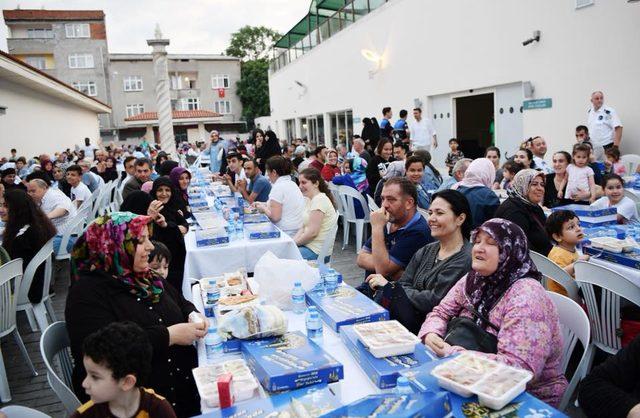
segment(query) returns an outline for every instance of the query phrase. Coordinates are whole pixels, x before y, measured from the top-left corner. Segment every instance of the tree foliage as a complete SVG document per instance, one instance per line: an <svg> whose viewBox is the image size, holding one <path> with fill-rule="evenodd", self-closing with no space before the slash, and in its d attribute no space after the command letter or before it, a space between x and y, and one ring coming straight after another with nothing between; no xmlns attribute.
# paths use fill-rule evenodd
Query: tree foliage
<svg viewBox="0 0 640 418"><path fill-rule="evenodd" d="M225 50L226 55L238 57L242 60L241 80L237 82L237 93L243 105L243 116L251 128L255 117L270 115L270 108L268 84L269 53L274 43L282 36L272 29L262 26L244 26L231 35L230 46Z"/></svg>
<svg viewBox="0 0 640 418"><path fill-rule="evenodd" d="M274 43L282 36L277 32L269 28L262 26L245 26L232 34L229 47L225 51L226 55L232 56L240 58L244 61L251 61L261 59L267 59L270 50Z"/></svg>

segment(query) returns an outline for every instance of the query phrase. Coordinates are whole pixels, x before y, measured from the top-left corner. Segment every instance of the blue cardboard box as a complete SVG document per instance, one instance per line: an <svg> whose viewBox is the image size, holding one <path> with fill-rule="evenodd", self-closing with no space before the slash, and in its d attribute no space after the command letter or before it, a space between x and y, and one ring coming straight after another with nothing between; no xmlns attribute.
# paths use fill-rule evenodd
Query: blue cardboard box
<svg viewBox="0 0 640 418"><path fill-rule="evenodd" d="M620 253L616 253L604 250L587 245L584 245L582 249L585 254L609 261L613 263L622 265L640 270L640 250L634 250L630 252Z"/></svg>
<svg viewBox="0 0 640 418"><path fill-rule="evenodd" d="M311 291L306 293L306 298L307 304L316 306L324 322L332 328L335 332L339 332L341 326L359 323L382 321L390 319L388 311L349 285L342 283L336 290L334 294L328 295L323 291Z"/></svg>
<svg viewBox="0 0 640 418"><path fill-rule="evenodd" d="M259 340L246 340L241 343L242 352L250 368L266 390L270 392L276 392L295 389L319 383L332 383L344 378L343 366L320 347L310 340L302 333L298 331L289 333L281 337L267 338Z"/></svg>
<svg viewBox="0 0 640 418"><path fill-rule="evenodd" d="M509 404L499 411L495 411L479 405L477 396L466 398L460 396L454 393L448 392L451 404L452 416L459 417L471 416L463 411L476 411L477 414L472 416L490 416L491 412L497 417L523 417L527 416L532 417L543 417L547 418L556 417L565 417L565 415L526 392L519 395ZM430 393L442 390L439 386L436 378L431 375L431 370L446 361L450 360L450 358L435 360L416 368L399 373L403 376L407 377L415 391L423 393Z"/></svg>
<svg viewBox="0 0 640 418"><path fill-rule="evenodd" d="M617 222L617 210L615 207L611 207L603 209L594 209L587 205L571 204L570 205L560 206L552 208L552 212L563 210L571 210L579 217L581 226L586 227L591 227L607 225L615 225Z"/></svg>
<svg viewBox="0 0 640 418"><path fill-rule="evenodd" d="M276 226L269 222L265 222L261 223L251 223L244 226L246 233L247 237L251 240L268 239L279 238L281 234L280 230Z"/></svg>
<svg viewBox="0 0 640 418"><path fill-rule="evenodd" d="M257 223L266 223L270 222L269 218L264 214L259 213L257 214L245 214L243 218L244 222L244 224Z"/></svg>
<svg viewBox="0 0 640 418"><path fill-rule="evenodd" d="M324 418L370 417L385 418L411 418L415 417L426 418L439 418L447 416L451 411L451 403L447 392L439 391L435 392L416 393L411 395L401 395L390 393L386 394L370 395L359 400L328 413L320 416Z"/></svg>
<svg viewBox="0 0 640 418"><path fill-rule="evenodd" d="M420 366L425 363L433 361L434 357L428 353L425 347L422 343L417 343L413 354L380 358L374 357L359 339L352 325L341 327L340 334L342 340L359 365L372 382L380 389L386 389L395 387L399 372Z"/></svg>
<svg viewBox="0 0 640 418"><path fill-rule="evenodd" d="M619 239L624 239L627 235L627 228L623 225L606 225L608 226L588 227L582 229L585 236L587 240L594 237L600 237L611 236Z"/></svg>
<svg viewBox="0 0 640 418"><path fill-rule="evenodd" d="M210 413L201 415L197 418L264 418L278 416L286 416L287 411L290 416L300 416L298 413L302 407L306 412L306 416L321 416L342 406L337 398L325 384L319 384L276 395L270 397L243 402L225 409L219 409ZM278 411L284 415L277 415Z"/></svg>
<svg viewBox="0 0 640 418"><path fill-rule="evenodd" d="M201 199L203 200L190 200L189 202L189 206L192 208L197 208L208 207L208 203L206 199Z"/></svg>
<svg viewBox="0 0 640 418"><path fill-rule="evenodd" d="M229 235L225 232L213 230L208 230L196 229L195 234L196 243L197 247L212 246L212 245L229 244Z"/></svg>

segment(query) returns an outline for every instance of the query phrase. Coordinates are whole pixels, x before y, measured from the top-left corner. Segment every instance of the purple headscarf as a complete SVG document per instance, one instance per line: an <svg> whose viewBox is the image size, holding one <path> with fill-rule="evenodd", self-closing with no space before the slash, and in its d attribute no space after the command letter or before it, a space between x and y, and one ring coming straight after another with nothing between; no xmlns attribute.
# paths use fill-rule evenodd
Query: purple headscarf
<svg viewBox="0 0 640 418"><path fill-rule="evenodd" d="M477 311L485 317L489 318L489 313L514 282L521 279L528 278L540 281L542 277L529 255L527 237L521 228L516 224L504 219L494 218L485 222L471 233L471 242L474 242L479 231L487 233L499 246L499 257L498 266L495 272L488 276L483 276L472 269L468 274L465 289L466 294ZM476 323L482 326L482 320L476 317Z"/></svg>
<svg viewBox="0 0 640 418"><path fill-rule="evenodd" d="M184 173L188 173L191 179L191 173L183 167L176 167L171 170L169 175L170 179L176 190L180 191L184 201L188 203L188 193L186 189L184 190L180 187L179 180L180 176Z"/></svg>

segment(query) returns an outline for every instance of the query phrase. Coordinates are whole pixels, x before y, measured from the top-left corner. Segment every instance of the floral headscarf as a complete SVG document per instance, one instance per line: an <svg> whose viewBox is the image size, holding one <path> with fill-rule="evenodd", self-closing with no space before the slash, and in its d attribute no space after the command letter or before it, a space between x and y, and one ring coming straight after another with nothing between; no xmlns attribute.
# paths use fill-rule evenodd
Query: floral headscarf
<svg viewBox="0 0 640 418"><path fill-rule="evenodd" d="M153 303L158 302L163 291L162 278L148 269L143 272L134 272L133 265L138 239L151 221L150 216L136 215L130 212L114 212L109 215L98 217L78 240L74 246L72 253L72 273L77 281L79 272L100 270L109 274L129 287L131 292L142 299L148 299Z"/></svg>
<svg viewBox="0 0 640 418"><path fill-rule="evenodd" d="M532 183L534 179L540 176L544 179L544 173L534 169L525 169L518 172L510 183L511 187L508 191L509 196L530 205L539 206L528 199L529 191Z"/></svg>
<svg viewBox="0 0 640 418"><path fill-rule="evenodd" d="M366 160L356 155L351 155L347 154L350 161L350 167L351 173L349 174L355 184L358 191L362 192L366 191L369 187L368 181L366 177L366 172L367 164Z"/></svg>
<svg viewBox="0 0 640 418"><path fill-rule="evenodd" d="M513 283L520 279L529 278L541 281L542 275L537 269L529 255L527 237L521 228L514 223L504 219L494 218L485 222L471 233L471 242L474 242L477 235L480 231L487 233L499 246L499 257L498 266L495 272L488 276L482 276L472 269L468 274L466 281L465 291L475 309L486 318L490 317L489 313ZM476 317L476 323L482 326L483 321Z"/></svg>

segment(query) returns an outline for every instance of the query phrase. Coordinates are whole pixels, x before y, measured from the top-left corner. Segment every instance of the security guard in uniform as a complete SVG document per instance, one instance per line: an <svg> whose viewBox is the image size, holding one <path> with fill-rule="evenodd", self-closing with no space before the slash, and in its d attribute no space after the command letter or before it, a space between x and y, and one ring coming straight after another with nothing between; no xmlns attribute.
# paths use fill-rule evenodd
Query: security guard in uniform
<svg viewBox="0 0 640 418"><path fill-rule="evenodd" d="M617 113L613 108L603 105L604 101L604 94L600 91L595 91L591 96L592 107L588 111L588 116L587 125L589 130L591 142L596 146L599 145L607 149L613 147L619 147L622 136L622 125Z"/></svg>

